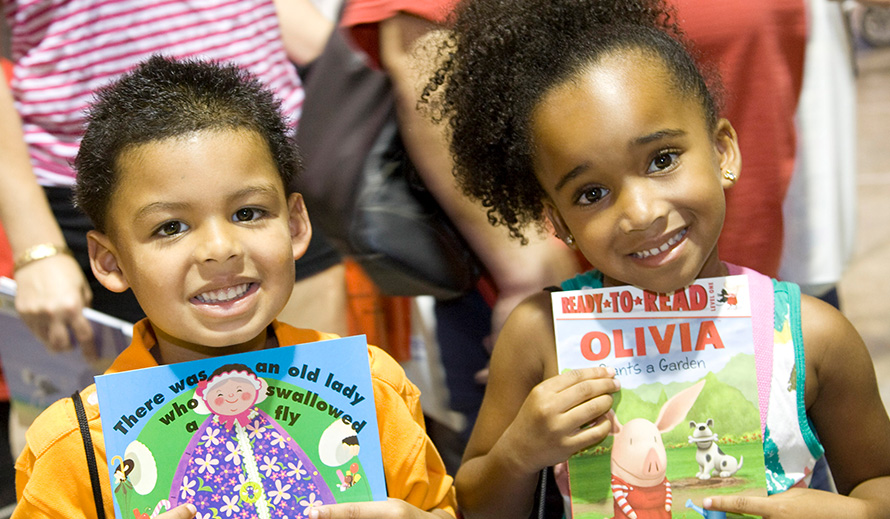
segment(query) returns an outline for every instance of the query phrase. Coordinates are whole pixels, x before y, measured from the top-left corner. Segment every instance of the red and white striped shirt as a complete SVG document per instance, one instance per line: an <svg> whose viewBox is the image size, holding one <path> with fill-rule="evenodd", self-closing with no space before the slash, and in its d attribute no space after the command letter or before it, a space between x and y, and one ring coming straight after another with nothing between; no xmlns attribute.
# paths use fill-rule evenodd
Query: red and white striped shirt
<svg viewBox="0 0 890 519"><path fill-rule="evenodd" d="M285 54L273 0L10 0L5 5L5 13L11 32L11 55L14 66L11 86L35 173L41 185L62 186L73 184L75 174L70 165L76 154L83 129L84 113L95 89L111 81L155 53L179 58L194 57L235 63L249 70L273 91L282 102L284 112L295 126L300 114L304 93L294 66Z"/></svg>

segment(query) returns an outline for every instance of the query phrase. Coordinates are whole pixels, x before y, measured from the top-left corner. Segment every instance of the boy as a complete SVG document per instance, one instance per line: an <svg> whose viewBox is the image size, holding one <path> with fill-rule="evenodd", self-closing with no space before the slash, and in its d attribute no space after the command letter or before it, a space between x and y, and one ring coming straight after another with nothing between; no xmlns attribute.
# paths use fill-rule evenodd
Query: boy
<svg viewBox="0 0 890 519"><path fill-rule="evenodd" d="M273 96L237 67L154 57L98 93L75 164L78 171L75 202L89 215L96 229L88 234L91 267L103 286L119 293L131 288L148 318L135 325L133 342L108 371L114 372L331 338L330 334L296 329L274 320L289 298L293 284L293 260L303 255L312 232L300 194L285 192L291 176L299 169L299 159ZM311 517L453 517L455 508L452 480L423 428L417 391L395 362L379 349L369 347L389 502L324 506L309 513ZM96 517L81 436L71 400L55 403L37 419L28 432L28 445L16 463L18 504L13 517ZM114 515L94 385L82 391L98 466L106 515ZM172 519L194 517L194 507L184 505L157 517Z"/></svg>

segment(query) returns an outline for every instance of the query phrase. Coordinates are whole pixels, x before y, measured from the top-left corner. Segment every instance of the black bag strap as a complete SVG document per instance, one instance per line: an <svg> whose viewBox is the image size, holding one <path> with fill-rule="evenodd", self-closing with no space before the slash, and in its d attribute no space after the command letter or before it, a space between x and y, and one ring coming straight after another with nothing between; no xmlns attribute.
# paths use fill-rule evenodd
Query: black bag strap
<svg viewBox="0 0 890 519"><path fill-rule="evenodd" d="M84 406L79 391L75 391L71 397L73 401L86 455L90 478L98 519L104 519L106 518L97 462Z"/></svg>

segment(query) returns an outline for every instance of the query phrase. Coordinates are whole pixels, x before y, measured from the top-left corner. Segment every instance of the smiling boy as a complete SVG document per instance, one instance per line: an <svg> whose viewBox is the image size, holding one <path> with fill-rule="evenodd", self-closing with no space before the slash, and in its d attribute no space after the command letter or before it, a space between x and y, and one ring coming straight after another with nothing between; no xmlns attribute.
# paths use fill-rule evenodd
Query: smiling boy
<svg viewBox="0 0 890 519"><path fill-rule="evenodd" d="M134 340L109 369L109 373L332 338L330 334L293 328L275 320L292 292L295 262L305 251L312 231L300 194L287 192L290 178L299 168L299 157L289 138L276 99L238 67L154 57L98 94L76 162L78 173L76 201L92 220L96 229L87 235L93 272L103 285L117 293L131 289L148 317L134 326ZM405 377L398 364L376 347L368 347L389 501L331 506L315 510L313 517L417 517L454 515L454 490L440 458L424 431L417 390ZM56 402L35 421L27 435L28 444L16 464L18 504L14 517L97 517L82 440L70 399ZM94 385L82 391L98 466L107 466ZM109 517L114 515L107 471L99 470L104 508ZM169 518L192 517L195 509L182 507L158 517Z"/></svg>

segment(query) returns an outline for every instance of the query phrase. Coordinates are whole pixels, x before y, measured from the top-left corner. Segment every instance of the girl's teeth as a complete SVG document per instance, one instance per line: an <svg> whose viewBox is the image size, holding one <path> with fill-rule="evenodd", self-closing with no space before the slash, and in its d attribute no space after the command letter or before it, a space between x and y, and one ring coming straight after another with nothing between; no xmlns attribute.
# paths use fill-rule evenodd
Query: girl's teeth
<svg viewBox="0 0 890 519"><path fill-rule="evenodd" d="M658 254L667 250L682 239L686 232L686 228L672 237L664 244L658 247L642 251L632 254L632 256L639 258L646 258Z"/></svg>
<svg viewBox="0 0 890 519"><path fill-rule="evenodd" d="M245 293L248 289L250 285L249 282L235 287L231 287L227 289L222 289L201 294L196 297L200 302L207 303L214 303L225 302L236 299Z"/></svg>

